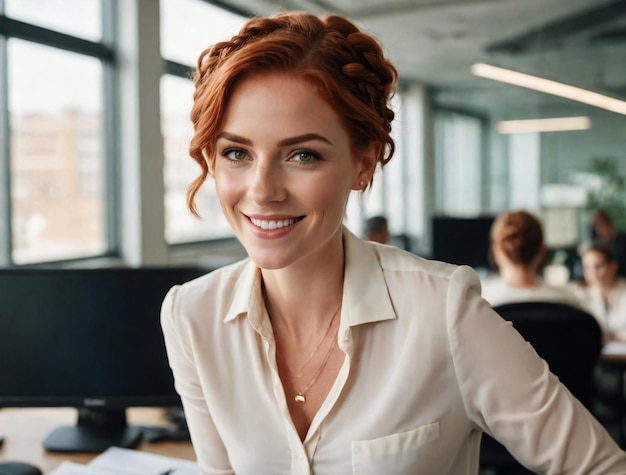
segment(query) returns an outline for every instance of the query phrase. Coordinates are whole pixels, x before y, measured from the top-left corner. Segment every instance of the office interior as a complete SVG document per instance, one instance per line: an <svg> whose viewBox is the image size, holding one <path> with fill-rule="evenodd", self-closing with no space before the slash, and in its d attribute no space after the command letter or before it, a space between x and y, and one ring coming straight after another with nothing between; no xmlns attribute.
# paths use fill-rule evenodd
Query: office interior
<svg viewBox="0 0 626 475"><path fill-rule="evenodd" d="M199 220L187 210L186 189L200 171L186 152L191 133L190 114L194 62L204 48L235 33L244 20L253 14L270 14L280 8L346 15L378 37L399 71L398 91L394 99L396 155L386 168L377 172L371 191L351 197L345 219L346 226L359 235L368 216L386 215L395 244L419 255L470 264L483 272L487 265L488 236L480 238L497 212L513 209L528 209L541 217L552 256L567 255L568 279L581 276L575 262L578 246L591 239L590 215L595 206L607 207L619 213L626 205L626 0L410 0L290 0L0 0L0 265L0 269L86 269L172 267L192 266L213 269L245 257L245 252L229 230L209 181L198 197Z"/></svg>
<svg viewBox="0 0 626 475"><path fill-rule="evenodd" d="M245 256L225 221L209 182L199 198L200 221L186 209L185 192L199 170L186 154L191 127L188 117L192 91L190 76L200 50L236 31L246 17L254 13L268 14L281 6L280 2L241 0L213 2L194 0L61 2L77 10L70 20L54 14L57 2L4 0L0 28L3 66L0 81L0 132L3 146L0 150L0 266L143 266L206 262L210 268ZM626 142L623 108L618 101L624 94L624 2L612 0L501 1L379 2L333 2L329 5L303 0L288 5L322 14L328 10L346 14L379 38L401 75L395 102L397 154L384 171L378 171L371 191L351 197L345 224L358 235L367 216L385 214L396 242L422 255L433 256L433 218L439 216L467 218L494 215L503 210L523 208L537 212L544 219L548 240L553 247L572 246L589 238L589 208L622 200ZM477 75L475 69L483 64L577 87L612 98L618 104L600 107ZM537 119L556 119L550 123L516 122Z"/></svg>

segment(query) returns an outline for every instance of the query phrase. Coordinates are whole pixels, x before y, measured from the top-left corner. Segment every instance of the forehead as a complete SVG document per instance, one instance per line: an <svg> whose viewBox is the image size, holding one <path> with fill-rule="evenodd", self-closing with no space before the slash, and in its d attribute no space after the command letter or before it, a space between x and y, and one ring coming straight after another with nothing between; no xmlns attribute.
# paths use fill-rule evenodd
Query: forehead
<svg viewBox="0 0 626 475"><path fill-rule="evenodd" d="M246 117L258 124L260 117L271 117L275 120L280 120L297 125L301 123L308 126L323 126L329 123L335 125L340 122L340 117L332 107L326 101L312 82L303 78L287 73L259 73L244 77L235 84L225 107L224 125L235 119L239 121Z"/></svg>
<svg viewBox="0 0 626 475"><path fill-rule="evenodd" d="M594 264L601 264L606 262L606 261L603 254L597 251L587 251L583 256L583 262L591 265Z"/></svg>

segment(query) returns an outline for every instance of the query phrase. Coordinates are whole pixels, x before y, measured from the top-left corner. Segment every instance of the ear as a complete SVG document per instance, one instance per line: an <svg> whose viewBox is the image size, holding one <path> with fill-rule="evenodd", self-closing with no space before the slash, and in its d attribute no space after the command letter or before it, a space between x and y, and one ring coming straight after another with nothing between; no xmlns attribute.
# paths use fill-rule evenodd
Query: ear
<svg viewBox="0 0 626 475"><path fill-rule="evenodd" d="M372 181L378 162L379 157L382 155L381 144L375 143L371 143L371 144L357 152L356 157L358 168L358 172L353 183L352 188L354 190L364 190Z"/></svg>
<svg viewBox="0 0 626 475"><path fill-rule="evenodd" d="M214 148L212 157L205 148L201 150L203 164L199 164L201 165L203 169L205 164L208 176L214 177L215 163L217 152ZM197 161L198 161L198 157L192 157Z"/></svg>

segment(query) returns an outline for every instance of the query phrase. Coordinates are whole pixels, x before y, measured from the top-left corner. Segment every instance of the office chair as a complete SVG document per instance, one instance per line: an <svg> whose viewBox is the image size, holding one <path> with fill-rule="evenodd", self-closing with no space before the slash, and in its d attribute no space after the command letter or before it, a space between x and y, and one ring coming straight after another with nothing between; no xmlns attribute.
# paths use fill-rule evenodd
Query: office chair
<svg viewBox="0 0 626 475"><path fill-rule="evenodd" d="M602 348L602 331L595 318L587 312L567 304L551 302L521 302L501 305L494 308L504 319L510 321L522 336L548 364L550 369L580 402L591 411L593 398L593 372ZM517 475L533 473L526 469L509 454L505 447L486 434L483 434L480 455L480 469L496 475Z"/></svg>

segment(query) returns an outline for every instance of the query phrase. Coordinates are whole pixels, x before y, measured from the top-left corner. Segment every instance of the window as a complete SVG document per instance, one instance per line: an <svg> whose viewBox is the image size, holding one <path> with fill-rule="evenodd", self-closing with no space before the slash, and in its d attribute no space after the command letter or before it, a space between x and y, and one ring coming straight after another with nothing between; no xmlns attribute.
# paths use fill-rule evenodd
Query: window
<svg viewBox="0 0 626 475"><path fill-rule="evenodd" d="M202 219L195 218L187 208L186 197L188 187L199 174L200 168L187 153L193 130L189 116L192 105L193 84L190 75L198 57L203 50L215 43L233 36L248 18L214 6L201 0L161 0L161 54L170 63L169 72L161 81L161 118L165 147L165 166L164 170L165 190L165 237L167 242L172 244L228 237L232 237L232 232L223 215L214 190L213 182L210 177L196 196L196 204Z"/></svg>
<svg viewBox="0 0 626 475"><path fill-rule="evenodd" d="M437 212L442 214L455 215L476 215L482 211L481 187L483 145L482 144L482 121L476 117L448 111L438 111L435 116L435 142L436 186L435 195Z"/></svg>
<svg viewBox="0 0 626 475"><path fill-rule="evenodd" d="M5 12L8 17L27 23L94 41L98 41L102 39L101 0L5 0Z"/></svg>
<svg viewBox="0 0 626 475"><path fill-rule="evenodd" d="M6 98L0 98L0 103L6 104L3 133L8 137L9 147L0 151L0 159L8 187L0 192L4 194L0 201L9 204L4 209L9 226L3 229L5 253L0 253L1 265L38 263L95 256L106 254L113 244L108 241L107 217L109 210L105 194L107 187L105 105L113 103L105 97L105 72L113 62L113 54L104 44L88 41L102 38L102 5L100 0L67 0L56 2L37 0L5 0L4 24L10 26L7 31L18 32L0 43L6 62L6 75L0 76L0 95L6 93ZM68 33L89 39L69 38Z"/></svg>

